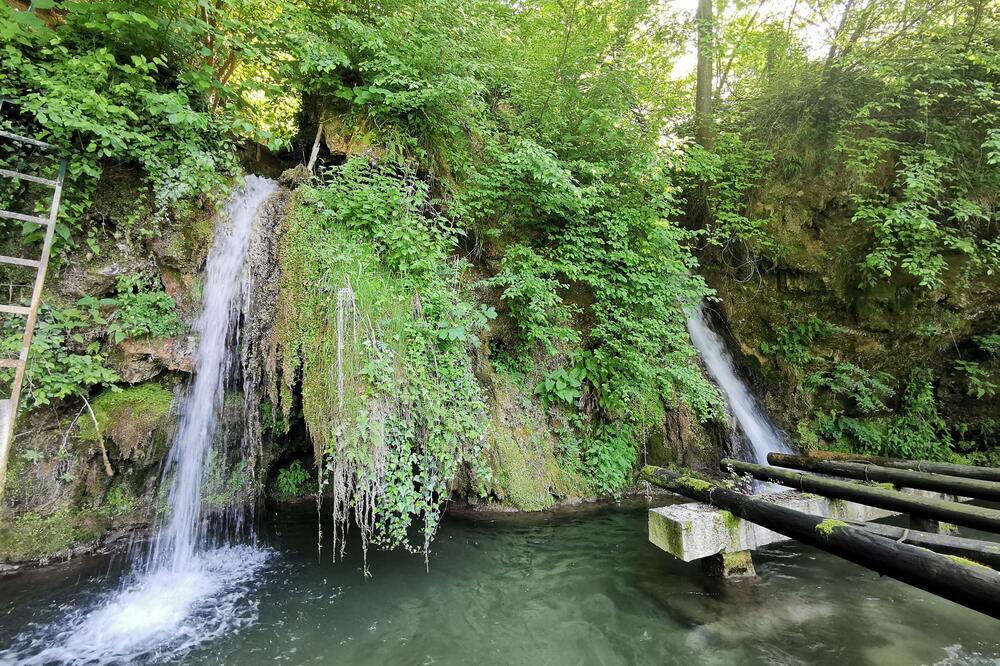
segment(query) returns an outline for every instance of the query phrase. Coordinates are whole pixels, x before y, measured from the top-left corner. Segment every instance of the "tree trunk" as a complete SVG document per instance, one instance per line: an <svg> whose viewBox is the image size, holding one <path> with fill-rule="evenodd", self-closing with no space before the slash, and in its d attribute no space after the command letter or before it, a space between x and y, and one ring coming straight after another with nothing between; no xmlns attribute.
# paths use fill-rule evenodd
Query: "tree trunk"
<svg viewBox="0 0 1000 666"><path fill-rule="evenodd" d="M724 509L741 518L919 588L996 618L1000 620L1000 573L973 563L964 563L934 552L892 540L839 521L829 520L770 503L761 497L743 495L699 479L694 479L660 468L649 466L643 469L644 478L656 485L696 500Z"/></svg>
<svg viewBox="0 0 1000 666"><path fill-rule="evenodd" d="M323 119L321 118L318 122L317 130L311 151L307 166L308 171L312 174L317 160L322 138L323 138Z"/></svg>
<svg viewBox="0 0 1000 666"><path fill-rule="evenodd" d="M892 490L846 481L842 481L728 459L724 459L721 464L723 469L730 467L738 472L747 473L759 480L782 484L799 490L877 507L889 510L943 521L996 533L1000 533L1000 511L982 507L964 505L960 503L905 494Z"/></svg>
<svg viewBox="0 0 1000 666"><path fill-rule="evenodd" d="M898 486L920 489L985 500L1000 500L1000 483L931 473L883 467L871 462L826 461L804 456L772 453L767 456L768 463L776 466L868 481L888 482Z"/></svg>
<svg viewBox="0 0 1000 666"><path fill-rule="evenodd" d="M698 35L697 48L697 70L695 107L696 137L699 143L706 148L711 149L713 145L713 80L714 34L712 0L699 0L696 21Z"/></svg>

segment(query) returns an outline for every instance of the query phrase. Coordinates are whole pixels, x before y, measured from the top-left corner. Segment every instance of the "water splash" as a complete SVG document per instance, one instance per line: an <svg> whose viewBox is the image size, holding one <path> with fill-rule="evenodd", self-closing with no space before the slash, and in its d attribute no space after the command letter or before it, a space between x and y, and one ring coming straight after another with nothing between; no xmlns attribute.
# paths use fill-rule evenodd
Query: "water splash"
<svg viewBox="0 0 1000 666"><path fill-rule="evenodd" d="M110 665L168 661L180 658L191 649L254 623L257 617L258 605L253 592L259 583L258 574L271 555L268 551L244 545L221 547L199 553L190 560L190 569L179 573L164 569L137 572L120 588L104 594L87 606L69 609L52 625L35 627L21 634L11 649L0 653L0 664L24 666L48 664L75 664Z"/></svg>
<svg viewBox="0 0 1000 666"><path fill-rule="evenodd" d="M164 483L170 483L167 521L160 526L150 552L119 589L104 596L87 609L73 609L52 626L27 631L19 637L14 648L0 653L0 663L36 664L59 663L113 664L176 656L204 642L256 620L256 603L248 596L258 573L268 558L268 551L249 546L223 546L209 549L201 500L203 476L215 441L228 371L234 366L235 350L227 343L238 322L245 277L244 267L254 219L260 206L278 188L273 181L250 175L229 201L207 261L201 314L193 327L200 339L195 357L196 372L181 406L179 427L167 461Z"/></svg>
<svg viewBox="0 0 1000 666"><path fill-rule="evenodd" d="M787 435L773 423L745 383L738 377L735 363L723 340L709 325L704 306L702 302L694 313L689 313L687 324L692 341L699 351L711 377L722 391L727 405L740 431L745 437L752 450L755 461L762 465L767 465L767 454L772 452L791 453Z"/></svg>

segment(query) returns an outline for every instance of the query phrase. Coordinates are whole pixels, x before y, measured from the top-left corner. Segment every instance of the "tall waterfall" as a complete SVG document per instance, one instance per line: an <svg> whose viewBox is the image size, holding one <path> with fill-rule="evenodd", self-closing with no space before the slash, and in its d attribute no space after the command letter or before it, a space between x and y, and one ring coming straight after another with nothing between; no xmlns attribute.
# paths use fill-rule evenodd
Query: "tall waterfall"
<svg viewBox="0 0 1000 666"><path fill-rule="evenodd" d="M226 211L231 228L219 231L208 257L204 280L202 312L193 327L200 341L195 358L195 374L183 403L178 432L168 458L166 469L174 472L168 503L170 508L168 522L158 534L150 564L154 568L165 568L175 572L188 570L203 535L200 518L202 478L215 437L218 416L223 406L225 374L236 351L227 347L227 341L240 310L240 297L243 293L244 265L250 241L252 223L259 207L277 188L273 181L250 175L243 189L230 199Z"/></svg>
<svg viewBox="0 0 1000 666"><path fill-rule="evenodd" d="M786 436L771 420L745 383L738 377L734 361L723 340L709 325L704 306L702 302L694 313L689 313L687 324L692 341L699 351L711 377L721 390L732 417L736 419L736 424L752 449L755 460L758 464L767 465L767 454L773 452L791 453Z"/></svg>
<svg viewBox="0 0 1000 666"><path fill-rule="evenodd" d="M214 243L208 256L201 313L194 327L199 339L195 360L195 374L180 407L180 424L165 469L164 483L169 482L168 515L155 537L149 557L138 565L122 586L86 607L71 611L56 624L22 635L14 647L0 653L0 663L37 664L61 663L120 664L177 657L194 646L252 622L256 616L256 604L248 594L269 553L247 545L209 546L201 511L202 480L216 436L227 372L234 365L235 351L227 345L238 322L245 277L245 265L253 221L261 205L278 188L273 181L249 175L244 186L233 194L219 223Z"/></svg>

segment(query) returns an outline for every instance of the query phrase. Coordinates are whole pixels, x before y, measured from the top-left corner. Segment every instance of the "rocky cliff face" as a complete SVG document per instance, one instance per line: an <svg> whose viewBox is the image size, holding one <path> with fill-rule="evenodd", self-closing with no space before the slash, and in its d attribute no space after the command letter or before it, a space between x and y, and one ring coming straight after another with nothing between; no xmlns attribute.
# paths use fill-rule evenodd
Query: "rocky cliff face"
<svg viewBox="0 0 1000 666"><path fill-rule="evenodd" d="M915 280L901 274L866 287L859 266L873 241L860 224L852 222L852 201L834 172L803 178L769 180L756 194L750 208L752 216L769 218L767 232L775 241L772 247L759 249L755 262L719 252L703 257L710 283L719 292L721 309L745 365L776 417L803 446L821 445L876 449L891 421L913 407L908 397L915 372L929 378L929 396L943 424L937 435L959 452L981 458L997 441L1000 405L989 393L980 394L964 362L974 362L986 381L1000 376L996 357L982 350L984 338L1000 331L1000 280L997 276L963 277L959 256L951 257L949 277L943 289L929 290L917 285ZM857 424L872 428L868 442L865 431L843 432ZM882 404L864 404L869 397ZM901 456L905 450L886 451Z"/></svg>

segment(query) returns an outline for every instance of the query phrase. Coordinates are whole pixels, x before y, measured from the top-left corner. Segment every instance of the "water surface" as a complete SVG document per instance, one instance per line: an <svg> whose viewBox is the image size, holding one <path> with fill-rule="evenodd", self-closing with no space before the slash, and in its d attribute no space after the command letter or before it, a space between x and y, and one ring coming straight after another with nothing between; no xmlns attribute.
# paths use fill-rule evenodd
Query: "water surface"
<svg viewBox="0 0 1000 666"><path fill-rule="evenodd" d="M647 542L644 510L606 509L561 516L473 521L452 516L441 527L427 571L419 554L370 552L371 579L364 579L356 541L344 562L331 562L328 551L317 557L315 512L299 511L265 517L261 531L273 554L245 592L254 612L229 633L181 651L167 650L145 662L197 664L477 664L580 664L855 664L1000 664L1000 632L994 620L804 546L792 544L769 548L754 555L760 579L754 584L721 585L703 576L698 563L679 563ZM114 559L93 558L26 573L0 582L0 645L9 645L19 633L59 623L60 617L93 603L122 574ZM34 640L45 641L44 629L34 630Z"/></svg>

